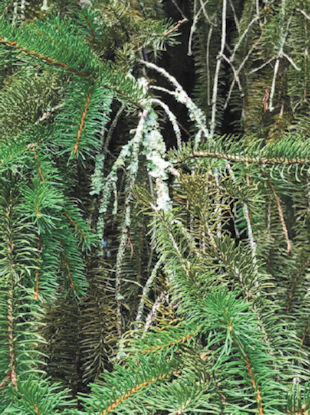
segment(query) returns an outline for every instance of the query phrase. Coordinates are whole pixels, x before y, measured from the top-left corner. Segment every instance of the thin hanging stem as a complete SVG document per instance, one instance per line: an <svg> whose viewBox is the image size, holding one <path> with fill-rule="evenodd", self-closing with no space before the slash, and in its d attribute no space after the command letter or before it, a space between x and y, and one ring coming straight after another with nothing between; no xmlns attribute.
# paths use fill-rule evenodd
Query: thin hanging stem
<svg viewBox="0 0 310 415"><path fill-rule="evenodd" d="M143 130L148 113L148 110L144 110L141 114L133 142L131 161L134 166L128 180L127 193L125 201L125 215L122 226L120 242L117 254L116 262L115 295L117 306L116 312L117 320L117 327L118 335L122 336L122 327L121 304L121 286L122 266L124 257L126 250L129 235L129 231L131 219L131 213L132 191L135 184L137 172L138 172L138 161L140 145L143 138Z"/></svg>
<svg viewBox="0 0 310 415"><path fill-rule="evenodd" d="M215 72L213 84L212 105L212 110L210 126L210 131L211 137L214 135L216 126L217 102L218 88L218 84L221 65L223 59L223 55L226 41L226 24L227 4L227 0L223 0L222 13L222 26L221 41L221 45L219 53L217 57L217 60Z"/></svg>
<svg viewBox="0 0 310 415"><path fill-rule="evenodd" d="M148 315L146 319L146 322L144 328L144 334L148 331L155 319L156 319L158 311L162 303L167 299L168 295L166 291L163 291L156 299L153 305L151 310Z"/></svg>
<svg viewBox="0 0 310 415"><path fill-rule="evenodd" d="M176 136L177 142L177 147L180 149L182 145L182 141L181 132L176 117L167 105L159 99L154 98L149 100L151 101L149 102L157 104L163 108L169 119L172 125L174 132Z"/></svg>
<svg viewBox="0 0 310 415"><path fill-rule="evenodd" d="M287 252L290 253L291 253L292 249L291 241L290 241L287 228L284 217L284 213L282 208L281 201L279 197L276 192L274 185L270 182L268 182L270 188L273 194L276 201L277 206L281 224L283 232L285 237L287 248Z"/></svg>
<svg viewBox="0 0 310 415"><path fill-rule="evenodd" d="M155 265L143 289L142 295L141 298L136 317L136 323L141 321L142 319L145 303L152 288L154 281L157 276L158 271L163 261L162 257Z"/></svg>

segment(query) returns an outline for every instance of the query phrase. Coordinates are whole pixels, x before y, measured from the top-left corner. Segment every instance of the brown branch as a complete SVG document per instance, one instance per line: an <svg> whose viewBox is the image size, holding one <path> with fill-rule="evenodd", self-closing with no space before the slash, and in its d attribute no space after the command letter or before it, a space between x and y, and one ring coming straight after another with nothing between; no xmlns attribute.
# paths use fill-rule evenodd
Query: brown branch
<svg viewBox="0 0 310 415"><path fill-rule="evenodd" d="M72 289L75 290L75 285L73 279L72 274L70 270L68 258L66 256L64 248L62 244L61 243L63 250L63 256L66 269L69 281Z"/></svg>
<svg viewBox="0 0 310 415"><path fill-rule="evenodd" d="M87 24L89 28L92 40L94 43L96 40L96 36L90 21L87 15L85 14L84 13L84 17Z"/></svg>
<svg viewBox="0 0 310 415"><path fill-rule="evenodd" d="M34 409L35 415L41 415L41 413L39 411L37 403L34 403Z"/></svg>
<svg viewBox="0 0 310 415"><path fill-rule="evenodd" d="M35 273L35 288L34 295L33 295L35 300L39 299L38 298L39 292L39 277L40 275L39 268L36 268Z"/></svg>
<svg viewBox="0 0 310 415"><path fill-rule="evenodd" d="M79 142L81 138L82 133L85 122L86 114L87 116L88 109L91 99L92 93L94 92L90 92L88 95L84 108L84 110L81 119L77 135L73 151L74 153L75 154L76 154L78 150Z"/></svg>
<svg viewBox="0 0 310 415"><path fill-rule="evenodd" d="M17 384L16 363L15 348L14 333L13 312L13 308L14 288L13 283L12 281L11 286L11 287L9 291L8 306L8 341L9 345L10 367L10 378L13 389L17 389Z"/></svg>
<svg viewBox="0 0 310 415"><path fill-rule="evenodd" d="M178 343L180 343L192 338L194 336L192 335L188 335L178 339L177 339L168 343L163 345L159 345L153 348L149 349L147 349L141 352L143 354L151 353L162 349L168 347L172 346Z"/></svg>
<svg viewBox="0 0 310 415"><path fill-rule="evenodd" d="M64 213L65 215L72 224L78 233L79 233L83 240L86 240L85 234L80 230L77 224L70 216L67 211L64 211Z"/></svg>
<svg viewBox="0 0 310 415"><path fill-rule="evenodd" d="M284 215L281 203L281 201L275 190L275 189L274 185L270 182L268 182L269 186L272 191L273 194L276 201L277 206L281 224L283 232L285 236L287 247L287 252L290 253L291 253L292 249L291 242L289 238L287 227L285 222Z"/></svg>
<svg viewBox="0 0 310 415"><path fill-rule="evenodd" d="M166 374L162 375L157 376L159 377L154 377L151 379L143 382L134 387L130 390L128 391L122 396L114 401L108 408L103 411L100 415L106 415L110 412L114 410L117 406L144 387L145 387L159 380L166 379L164 378L169 378L170 375Z"/></svg>
<svg viewBox="0 0 310 415"><path fill-rule="evenodd" d="M38 251L37 266L35 270L35 286L34 297L37 301L38 298L39 292L39 279L40 275L39 266L40 259L42 246L43 242L41 236L39 237L38 246Z"/></svg>
<svg viewBox="0 0 310 415"><path fill-rule="evenodd" d="M40 176L42 182L45 182L45 179L41 168L40 165L38 158L38 156L36 150L34 150L34 157L37 169Z"/></svg>
<svg viewBox="0 0 310 415"><path fill-rule="evenodd" d="M242 352L239 340L235 337L234 330L234 328L231 322L228 323L228 328L234 341L242 355L244 359L247 366L247 368L251 381L254 390L256 395L256 399L258 407L258 415L264 415L262 399L260 389L258 389L255 378L254 374L249 357L246 353L245 356L243 352Z"/></svg>
<svg viewBox="0 0 310 415"><path fill-rule="evenodd" d="M261 157L263 158L235 155L227 154L215 152L199 151L195 151L190 155L182 159L178 159L177 162L179 163L183 162L188 159L193 158L213 158L231 161L236 162L253 163L262 164L262 165L267 164L284 164L288 165L293 164L306 164L310 163L310 158L303 158L305 159L298 158L294 158L290 159L286 158L271 158Z"/></svg>
<svg viewBox="0 0 310 415"><path fill-rule="evenodd" d="M265 94L263 99L262 101L263 105L264 113L268 111L269 105L269 101L268 103L270 95L269 90L267 87L265 90Z"/></svg>
<svg viewBox="0 0 310 415"><path fill-rule="evenodd" d="M66 256L64 254L64 261L66 266L68 278L69 278L70 284L73 290L75 290L75 286L73 280L73 279L69 266L68 260Z"/></svg>
<svg viewBox="0 0 310 415"><path fill-rule="evenodd" d="M175 31L179 29L179 27L185 23L189 22L188 21L188 19L186 18L183 19L178 21L178 23L173 27L164 33L163 36L165 36L165 37L169 35Z"/></svg>
<svg viewBox="0 0 310 415"><path fill-rule="evenodd" d="M85 72L81 72L76 69L71 67L70 68L68 64L61 62L60 62L50 57L40 53L35 52L37 51L27 49L25 46L20 46L17 42L13 41L9 41L4 38L5 37L0 37L0 43L16 48L27 54L35 57L48 63L65 68L67 70L81 77L91 77L91 74Z"/></svg>
<svg viewBox="0 0 310 415"><path fill-rule="evenodd" d="M244 358L245 361L247 366L248 372L250 376L253 388L256 394L256 398L258 406L258 415L264 415L262 402L261 393L257 386L254 375L253 371L248 355L245 355Z"/></svg>
<svg viewBox="0 0 310 415"><path fill-rule="evenodd" d="M37 202L35 205L35 211L38 218L40 218L42 215L39 210L39 206Z"/></svg>

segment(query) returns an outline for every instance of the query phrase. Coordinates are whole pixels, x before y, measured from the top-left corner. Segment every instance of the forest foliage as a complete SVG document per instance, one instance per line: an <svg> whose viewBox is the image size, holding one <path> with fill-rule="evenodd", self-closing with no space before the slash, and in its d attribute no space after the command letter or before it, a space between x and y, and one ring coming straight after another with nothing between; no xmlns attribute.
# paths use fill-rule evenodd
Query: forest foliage
<svg viewBox="0 0 310 415"><path fill-rule="evenodd" d="M0 7L0 412L4 414L37 415L81 415L136 414L155 415L208 414L307 415L310 411L309 355L310 351L310 181L309 97L310 77L310 4L308 0L44 0L2 0Z"/></svg>

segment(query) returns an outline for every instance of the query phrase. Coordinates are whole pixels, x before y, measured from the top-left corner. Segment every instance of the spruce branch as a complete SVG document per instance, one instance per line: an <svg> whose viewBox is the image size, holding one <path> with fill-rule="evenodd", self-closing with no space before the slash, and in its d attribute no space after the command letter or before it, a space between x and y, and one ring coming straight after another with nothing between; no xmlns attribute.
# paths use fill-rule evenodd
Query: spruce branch
<svg viewBox="0 0 310 415"><path fill-rule="evenodd" d="M36 165L40 178L42 182L45 182L45 179L43 174L42 169L40 165L39 158L38 160L38 155L35 148L33 149L34 153L34 157Z"/></svg>
<svg viewBox="0 0 310 415"><path fill-rule="evenodd" d="M70 285L73 291L76 291L75 285L73 279L68 259L64 250L64 248L62 245L63 251L63 259L65 266L66 271L68 279L69 279Z"/></svg>
<svg viewBox="0 0 310 415"><path fill-rule="evenodd" d="M93 92L91 90L88 95L86 100L84 110L81 119L77 135L73 150L73 153L76 154L78 150L79 144L79 142L81 138L82 132L85 122L85 118L87 114L88 109Z"/></svg>
<svg viewBox="0 0 310 415"><path fill-rule="evenodd" d="M147 354L151 353L156 352L163 349L168 348L177 344L182 343L188 340L192 339L193 335L192 334L188 334L188 335L182 337L175 340L172 340L165 344L159 345L149 349L142 350L141 353L143 354Z"/></svg>
<svg viewBox="0 0 310 415"><path fill-rule="evenodd" d="M134 358L129 360L126 368L116 364L112 374L105 371L105 379L102 384L92 384L92 393L88 396L83 398L85 409L93 413L100 411L100 415L106 415L112 412L119 413L129 412L136 413L143 413L143 406L137 407L134 401L139 398L142 403L148 395L153 392L153 387L157 383L161 383L165 380L177 375L177 362L168 358L167 354L163 353L160 357L151 355L141 355L138 360ZM115 382L117 382L117 388L115 388Z"/></svg>
<svg viewBox="0 0 310 415"><path fill-rule="evenodd" d="M18 44L17 42L13 41L6 40L4 37L0 37L0 42L1 44L13 47L28 55L33 56L37 58L53 65L61 67L81 77L91 78L91 74L90 74L86 72L81 72L75 68L70 67L67 63L62 62L58 61L55 59L45 55L37 52L33 50L28 49L24 46Z"/></svg>
<svg viewBox="0 0 310 415"><path fill-rule="evenodd" d="M112 411L123 402L130 397L136 393L141 389L146 387L154 383L163 379L169 378L169 374L163 374L156 377L154 377L134 386L134 387L119 398L117 399L109 406L105 410L101 412L101 415L106 415L110 412Z"/></svg>
<svg viewBox="0 0 310 415"><path fill-rule="evenodd" d="M258 287L258 278L257 272L258 274L257 263L257 245L253 235L253 231L248 207L244 202L243 204L243 212L246 220L248 233L248 236L250 244L252 256L255 271L255 275L256 274L254 278L256 287ZM236 179L234 173L229 164L227 164L227 168L231 176L234 183L236 182Z"/></svg>
<svg viewBox="0 0 310 415"><path fill-rule="evenodd" d="M310 164L310 158L283 158L279 157L279 158L256 157L244 156L240 155L228 154L213 152L197 151L193 151L192 154L176 161L179 163L181 163L189 159L194 158L213 158L217 159L230 161L235 162L252 163L256 163L260 165L269 164L289 165L296 164Z"/></svg>
<svg viewBox="0 0 310 415"><path fill-rule="evenodd" d="M65 209L64 214L70 222L74 227L77 232L81 237L84 241L86 241L86 237L84 233L79 227L78 225L74 220Z"/></svg>

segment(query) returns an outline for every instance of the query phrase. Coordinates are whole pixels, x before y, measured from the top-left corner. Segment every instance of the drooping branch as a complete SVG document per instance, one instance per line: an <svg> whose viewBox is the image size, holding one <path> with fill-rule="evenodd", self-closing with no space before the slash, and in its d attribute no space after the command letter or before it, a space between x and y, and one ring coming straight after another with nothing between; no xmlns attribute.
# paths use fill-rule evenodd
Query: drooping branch
<svg viewBox="0 0 310 415"><path fill-rule="evenodd" d="M122 226L121 235L116 261L115 292L117 307L116 313L117 315L117 325L118 333L121 337L122 331L122 322L120 297L122 267L129 234L129 229L131 217L131 211L132 193L138 171L138 164L139 150L143 137L143 130L146 120L148 114L148 110L145 110L141 113L140 118L133 141L132 150L132 170L128 180L127 193L125 201L125 215Z"/></svg>
<svg viewBox="0 0 310 415"><path fill-rule="evenodd" d="M187 107L191 120L195 122L199 130L199 132L196 137L195 142L196 147L199 144L201 132L206 138L210 138L210 134L206 126L206 119L205 115L202 111L193 101L175 78L170 74L163 68L153 63L142 60L139 61L150 69L154 70L160 74L164 77L175 87L175 91L170 91L177 101L183 104Z"/></svg>
<svg viewBox="0 0 310 415"><path fill-rule="evenodd" d="M152 98L154 99L150 99L150 102L158 105L161 106L167 115L171 123L176 136L177 142L177 147L180 148L181 148L182 142L181 132L179 127L177 119L173 112L170 109L165 103L158 99Z"/></svg>

